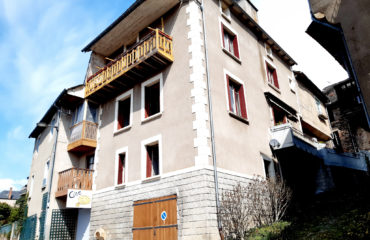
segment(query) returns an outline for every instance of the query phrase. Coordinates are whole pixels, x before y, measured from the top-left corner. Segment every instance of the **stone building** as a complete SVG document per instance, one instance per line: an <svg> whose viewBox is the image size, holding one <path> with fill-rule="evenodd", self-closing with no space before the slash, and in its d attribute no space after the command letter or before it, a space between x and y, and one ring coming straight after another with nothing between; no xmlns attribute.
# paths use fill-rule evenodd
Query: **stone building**
<svg viewBox="0 0 370 240"><path fill-rule="evenodd" d="M231 188L237 182L247 183L256 175L271 177L297 170L280 164L279 153L286 152L288 146L287 135L298 146L309 146L316 150L330 139L330 130L323 98L312 86L301 89L291 68L296 63L258 24L257 9L247 0L207 0L202 1L156 0L138 0L81 51L91 53L84 84L64 90L57 98L30 136L36 139L29 183L29 215L40 217L36 232L39 239L220 239L219 229L221 224L217 216L220 192ZM314 117L302 108L314 109L317 113ZM317 109L317 98L321 107Z"/></svg>

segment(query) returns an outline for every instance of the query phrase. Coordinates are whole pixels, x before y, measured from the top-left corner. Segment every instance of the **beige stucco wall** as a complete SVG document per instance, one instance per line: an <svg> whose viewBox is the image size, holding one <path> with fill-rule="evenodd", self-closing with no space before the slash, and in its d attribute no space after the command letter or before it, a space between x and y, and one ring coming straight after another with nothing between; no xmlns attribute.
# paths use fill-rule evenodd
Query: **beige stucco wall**
<svg viewBox="0 0 370 240"><path fill-rule="evenodd" d="M5 203L12 207L14 207L16 203L16 200L9 199L11 200L7 199L0 199L0 203Z"/></svg>
<svg viewBox="0 0 370 240"><path fill-rule="evenodd" d="M327 110L324 103L320 101L321 104L322 114L328 118L326 120L321 119L318 117L319 113L316 103L315 95L304 86L298 80L297 82L297 86L296 90L298 91L300 110L302 118L305 122L309 124L329 137L330 137L331 131L330 123L329 122L328 117Z"/></svg>
<svg viewBox="0 0 370 240"><path fill-rule="evenodd" d="M97 167L95 182L97 191L102 188L114 186L115 160L116 151L124 147L128 147L128 182L142 179L141 178L141 141L160 134L162 138L163 173L166 173L190 167L194 165L195 150L193 146L194 134L192 122L193 120L192 110L191 91L192 84L189 80L189 65L188 42L186 24L186 16L185 7L173 9L164 20L165 26L165 32L173 37L174 62L163 71L163 112L161 116L146 122L141 122L141 85L139 81L133 88L133 115L131 128L120 133L114 134L115 99L101 105L101 111L99 124L98 143L98 149L96 153Z"/></svg>
<svg viewBox="0 0 370 240"><path fill-rule="evenodd" d="M280 89L281 90L277 91L268 85L266 76L265 61L266 55L263 43L257 40L256 36L236 18L231 14L231 22L227 22L221 15L218 5L218 0L205 1L206 6L205 9L207 27L207 43L209 55L209 68L212 92L213 115L214 121L216 150L218 166L222 168L250 175L255 174L264 175L264 168L261 153L272 156L269 146L269 129L272 125L272 115L268 104L264 95L265 90L270 92L295 109L298 110L297 100L295 94L290 91L288 77L292 75L291 69L274 54L272 62L276 66ZM224 74L224 69L228 71L243 81L245 90L249 125L243 122L230 116L227 110L227 95ZM240 63L236 61L222 50L220 19L233 29L238 35L240 58Z"/></svg>

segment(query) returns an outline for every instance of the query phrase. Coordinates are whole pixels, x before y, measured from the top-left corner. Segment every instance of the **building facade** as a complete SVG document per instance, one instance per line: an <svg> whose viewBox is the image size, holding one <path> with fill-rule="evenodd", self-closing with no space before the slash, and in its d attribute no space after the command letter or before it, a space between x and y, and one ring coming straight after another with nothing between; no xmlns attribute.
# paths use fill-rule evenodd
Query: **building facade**
<svg viewBox="0 0 370 240"><path fill-rule="evenodd" d="M284 157L284 141L281 137L294 132L294 136L310 146L325 146L330 137L330 129L323 97L307 81L297 82L298 77L291 69L295 62L258 24L257 10L248 0L179 1L175 0L138 0L105 30L82 50L91 53L84 85L64 90L29 136L36 139L29 183L29 216L37 215L40 219L37 227L38 239L220 239L219 231L221 224L217 216L220 192L230 189L238 182L246 183L258 175L263 177L286 176L293 170L280 162ZM70 200L79 195L79 202L72 206ZM69 220L60 223L61 218ZM91 208L83 209L84 204Z"/></svg>

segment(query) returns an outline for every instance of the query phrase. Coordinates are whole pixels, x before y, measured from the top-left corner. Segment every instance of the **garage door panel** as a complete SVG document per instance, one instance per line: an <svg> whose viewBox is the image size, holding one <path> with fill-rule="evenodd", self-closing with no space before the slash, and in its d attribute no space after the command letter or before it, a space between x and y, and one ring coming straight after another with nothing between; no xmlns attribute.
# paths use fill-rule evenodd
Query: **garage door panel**
<svg viewBox="0 0 370 240"><path fill-rule="evenodd" d="M174 227L162 228L156 229L156 233L155 240L177 240L177 227L173 226Z"/></svg>
<svg viewBox="0 0 370 240"><path fill-rule="evenodd" d="M153 219L154 212L155 210L152 204L140 204L142 205L138 205L134 206L134 219L133 226L134 228L141 227L151 227L155 225L155 223Z"/></svg>
<svg viewBox="0 0 370 240"><path fill-rule="evenodd" d="M141 230L136 229L134 230L133 231L133 239L136 240L154 240L154 229L139 229Z"/></svg>
<svg viewBox="0 0 370 240"><path fill-rule="evenodd" d="M157 202L155 207L156 209L156 213L158 220L156 223L157 226L173 225L177 224L177 204L176 199L172 199L172 200ZM161 215L164 213L166 216L165 220L162 220Z"/></svg>

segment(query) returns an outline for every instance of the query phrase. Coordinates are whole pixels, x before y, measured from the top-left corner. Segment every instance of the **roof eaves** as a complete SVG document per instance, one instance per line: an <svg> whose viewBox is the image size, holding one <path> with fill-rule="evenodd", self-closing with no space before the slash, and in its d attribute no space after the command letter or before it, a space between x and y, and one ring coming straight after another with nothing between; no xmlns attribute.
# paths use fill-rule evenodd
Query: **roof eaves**
<svg viewBox="0 0 370 240"><path fill-rule="evenodd" d="M88 52L91 51L91 47L102 38L117 25L125 18L131 13L144 2L147 0L136 0L128 9L111 24L109 26L87 45L80 51L84 52Z"/></svg>

